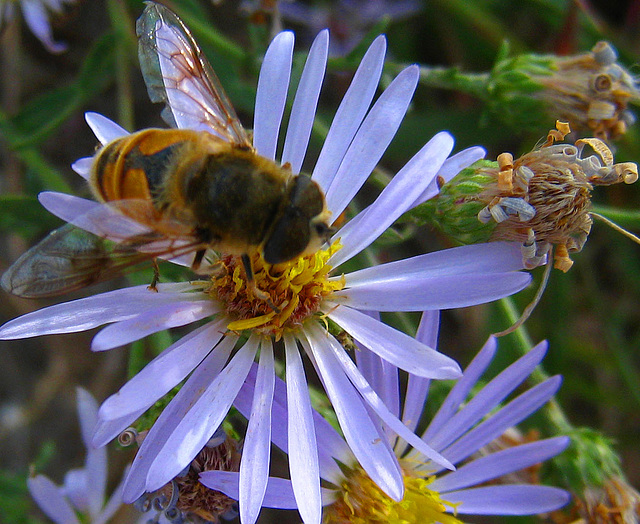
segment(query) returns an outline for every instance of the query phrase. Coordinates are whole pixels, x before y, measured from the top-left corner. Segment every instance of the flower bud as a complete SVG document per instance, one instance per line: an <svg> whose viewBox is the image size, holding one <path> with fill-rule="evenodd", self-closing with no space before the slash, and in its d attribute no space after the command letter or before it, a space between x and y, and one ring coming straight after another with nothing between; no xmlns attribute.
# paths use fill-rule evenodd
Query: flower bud
<svg viewBox="0 0 640 524"><path fill-rule="evenodd" d="M609 43L602 41L596 44L590 52L564 57L557 56L525 55L499 60L490 73L487 86L489 111L502 122L522 128L539 128L541 114L545 119L552 116L568 122L573 130L583 134L590 134L605 141L623 135L636 118L627 108L629 101L640 99L640 92L632 75L618 63L616 51Z"/></svg>

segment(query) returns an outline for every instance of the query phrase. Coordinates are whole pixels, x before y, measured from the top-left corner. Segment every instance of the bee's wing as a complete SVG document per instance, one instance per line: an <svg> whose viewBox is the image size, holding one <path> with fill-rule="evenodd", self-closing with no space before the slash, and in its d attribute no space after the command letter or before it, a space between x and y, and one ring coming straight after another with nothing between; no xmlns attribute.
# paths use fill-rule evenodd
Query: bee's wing
<svg viewBox="0 0 640 524"><path fill-rule="evenodd" d="M20 257L3 275L0 284L7 291L15 295L27 298L39 298L55 296L79 289L94 283L114 278L136 265L155 258L178 258L206 247L192 235L188 235L185 228L177 224L163 224L163 230L147 228L119 214L125 206L129 209L138 208L138 217L144 213L144 201L122 201L113 206L104 204L93 208L91 212L77 218L77 223L90 224L92 233L71 223L54 231ZM119 216L120 221L113 221L114 216Z"/></svg>
<svg viewBox="0 0 640 524"><path fill-rule="evenodd" d="M159 4L149 2L138 21L136 27L139 40L139 58L142 71L152 102L164 102L166 106L163 112L163 117L171 127L175 127L209 131L223 139L247 147L251 147L251 143L218 79L209 63L188 30L177 16L167 8Z"/></svg>

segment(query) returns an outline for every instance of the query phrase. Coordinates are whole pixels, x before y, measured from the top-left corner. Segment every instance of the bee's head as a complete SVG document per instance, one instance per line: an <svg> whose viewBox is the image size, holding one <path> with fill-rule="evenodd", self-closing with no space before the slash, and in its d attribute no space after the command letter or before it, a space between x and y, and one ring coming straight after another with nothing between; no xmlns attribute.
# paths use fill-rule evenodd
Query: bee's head
<svg viewBox="0 0 640 524"><path fill-rule="evenodd" d="M325 197L320 187L306 175L299 175L292 178L288 184L286 203L282 209L266 239L263 250L263 254L265 261L271 264L275 264L289 261L297 257L317 251L323 244L327 243L335 231L328 223L330 212L326 207Z"/></svg>

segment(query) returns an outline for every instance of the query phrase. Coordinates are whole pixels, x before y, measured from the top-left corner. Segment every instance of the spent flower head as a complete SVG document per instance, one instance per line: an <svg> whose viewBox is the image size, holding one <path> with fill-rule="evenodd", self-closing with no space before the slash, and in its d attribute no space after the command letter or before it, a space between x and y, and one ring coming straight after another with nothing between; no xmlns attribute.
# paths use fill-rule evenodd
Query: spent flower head
<svg viewBox="0 0 640 524"><path fill-rule="evenodd" d="M182 472L164 486L154 492L144 494L135 503L136 508L147 516L148 522L154 522L159 519L165 519L170 522L211 522L216 523L221 520L230 520L237 516L237 502L221 492L207 488L199 482L199 474L210 469L229 471L238 471L240 459L239 443L225 434L223 429L219 428L201 451ZM118 440L121 445L141 444L146 436L147 431L139 433L131 428L121 434ZM155 520L149 519L153 514Z"/></svg>
<svg viewBox="0 0 640 524"><path fill-rule="evenodd" d="M254 522L262 505L269 472L272 406L283 400L275 394L274 350L284 348L289 412L297 423L290 440L290 469L294 492L307 501L308 514L319 514L321 506L317 420L313 417L300 350L309 357L332 403L350 450L364 469L393 500L402 499L404 487L396 456L389 447L379 445L379 419L436 463L451 467L450 463L419 439L381 403L344 349L325 327L331 321L387 362L425 378L456 378L461 371L452 359L371 317L363 311L411 311L469 306L512 294L529 284L517 247L507 243L468 246L414 257L343 274L338 267L365 249L404 212L437 192L435 175L450 176L484 155L475 147L448 158L454 142L448 133L438 133L403 167L375 201L334 234L328 247L284 264L268 265L255 254L256 284L268 299L256 296L238 257L222 255L210 278L157 285L155 292L143 286L122 289L42 309L9 322L0 329L0 338L7 339L80 331L107 324L92 340L94 352L119 347L164 329L198 323L194 330L167 348L102 405L92 443L99 447L112 440L168 393L171 399L147 432L124 484L124 500L131 502L170 483L200 453L225 418L259 354L256 384L240 468L240 514L243 522ZM406 112L418 80L417 66L400 73L370 108L381 75L386 45L384 37L378 37L367 51L336 114L311 177L322 189L333 217L340 216L382 156ZM289 31L276 35L265 56L258 85L252 145L260 156L275 162L279 130L289 86L294 37ZM154 25L157 41L169 50L157 56L168 96L169 120L180 128L205 130L212 95L171 61L186 35L160 18ZM324 73L328 51L328 32L321 32L313 44L297 90L279 163L298 174L303 164ZM57 193L43 193L39 199L53 214L107 239L140 238L142 225L97 202ZM127 134L123 129L100 115L88 114L86 118L103 145ZM92 159L80 159L73 168L87 179L90 175ZM44 281L51 275L39 264Z"/></svg>
<svg viewBox="0 0 640 524"><path fill-rule="evenodd" d="M390 448L398 458L398 467L404 483L404 494L401 500L390 497L358 463L338 433L327 423L317 425L321 475L325 482L322 519L326 523L461 523L460 515L523 515L549 512L565 505L570 497L565 490L529 482L495 483L506 476L545 461L561 452L569 443L567 436L529 442L479 456L478 452L535 412L553 396L560 385L560 377L553 377L513 397L514 392L523 383L545 355L547 344L541 343L484 385L478 382L494 357L497 346L495 338L491 338L469 365L441 405L420 438L459 467L455 472L448 471L396 436L389 428L382 425L378 445ZM387 407L414 431L422 419L430 384L428 379L410 374L404 396L401 391L398 369L361 346L357 365ZM300 510L304 522L319 522L320 514L310 512L308 501L293 490L289 480L271 477L264 502L265 506ZM295 420L287 415L287 404L281 399L273 408L274 431L272 437L274 444L291 454L291 437L296 433ZM201 473L201 481L212 489L221 490L236 499L239 495L239 475L220 470ZM426 312L416 338L435 346L439 312ZM248 416L257 375L253 370L240 392L235 406ZM277 398L284 399L286 386L277 379L275 387L283 392Z"/></svg>
<svg viewBox="0 0 640 524"><path fill-rule="evenodd" d="M574 145L559 143L570 132L569 125L558 122L557 129L549 131L546 142L515 160L509 152L498 156L497 162L482 160L463 170L450 181L442 180L439 195L411 211L410 216L419 221L427 221L462 243L493 241L513 241L521 244L524 266L530 269L547 262L547 255L553 254L555 268L567 272L573 263L568 254L582 250L590 232L592 223L591 194L593 186L635 182L638 177L638 166L632 162L614 164L613 154L604 142L596 138L578 139Z"/></svg>
<svg viewBox="0 0 640 524"><path fill-rule="evenodd" d="M77 0L0 0L0 28L13 20L16 15L17 5L19 4L24 18L29 28L33 33L51 53L61 53L67 49L66 44L54 41L50 20L50 12L55 15L63 12L64 4L71 4Z"/></svg>
<svg viewBox="0 0 640 524"><path fill-rule="evenodd" d="M633 113L628 109L628 104L640 102L640 92L635 79L627 69L618 63L616 50L609 43L602 41L596 44L590 52L569 56L527 54L499 60L485 80L490 113L498 119L517 129L537 129L551 118L558 118L568 122L572 129L583 135L591 135L604 140L614 139L622 135L635 120Z"/></svg>

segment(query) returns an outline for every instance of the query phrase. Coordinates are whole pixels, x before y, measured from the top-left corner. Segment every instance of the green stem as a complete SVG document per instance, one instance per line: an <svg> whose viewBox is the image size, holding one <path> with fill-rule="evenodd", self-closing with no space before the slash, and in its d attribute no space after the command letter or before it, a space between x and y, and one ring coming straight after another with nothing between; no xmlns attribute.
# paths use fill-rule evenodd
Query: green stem
<svg viewBox="0 0 640 524"><path fill-rule="evenodd" d="M640 227L640 211L621 209L616 207L599 205L593 205L591 210L596 213L600 214L621 225L625 225L628 227L633 227L637 228Z"/></svg>
<svg viewBox="0 0 640 524"><path fill-rule="evenodd" d="M33 147L21 146L25 139L16 129L4 112L0 110L0 133L7 141L11 149L24 163L27 167L31 169L37 174L43 185L47 189L64 192L71 192L71 188L58 171L51 167L37 150Z"/></svg>
<svg viewBox="0 0 640 524"><path fill-rule="evenodd" d="M555 428L555 432L562 434L566 434L574 429L562 410L558 402L553 397L540 412L547 421L551 428ZM520 317L520 313L511 297L506 297L497 302L498 308L510 325L514 324ZM513 334L516 338L515 345L521 355L525 355L533 345L532 340L525 326L521 325ZM530 375L533 382L537 384L541 383L549 378L549 377L540 365Z"/></svg>
<svg viewBox="0 0 640 524"><path fill-rule="evenodd" d="M460 71L458 68L432 67L421 65L419 81L421 85L432 88L451 90L466 93L479 99L485 101L489 98L488 88L488 84L490 77L489 73L468 73ZM385 69L388 73L396 75L406 68L410 64L404 64L389 62L385 65Z"/></svg>
<svg viewBox="0 0 640 524"><path fill-rule="evenodd" d="M108 0L108 9L112 26L116 35L116 46L115 59L118 113L118 121L125 129L134 130L134 121L133 96L130 69L131 55L130 50L135 48L135 41L129 13L121 0Z"/></svg>
<svg viewBox="0 0 640 524"><path fill-rule="evenodd" d="M199 40L205 41L210 45L218 52L222 55L227 57L236 63L241 64L245 63L248 55L241 46L236 44L219 33L212 24L207 21L193 16L185 12L181 12L181 16L186 26L198 34Z"/></svg>

